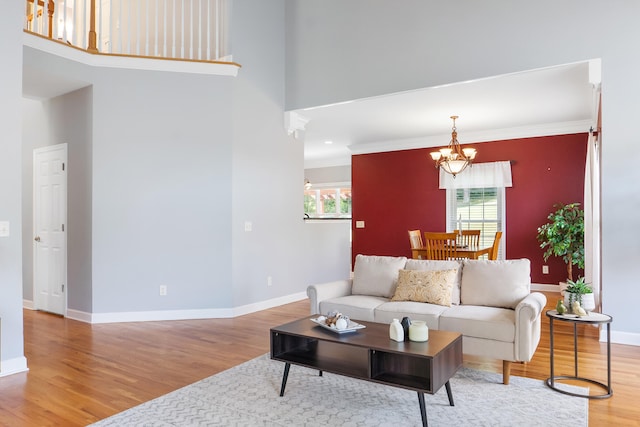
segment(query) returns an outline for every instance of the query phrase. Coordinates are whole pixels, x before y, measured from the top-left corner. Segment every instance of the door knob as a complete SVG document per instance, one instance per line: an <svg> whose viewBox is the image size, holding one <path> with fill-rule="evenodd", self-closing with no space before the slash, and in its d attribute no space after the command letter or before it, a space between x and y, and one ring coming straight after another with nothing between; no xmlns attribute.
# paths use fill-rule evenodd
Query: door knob
<svg viewBox="0 0 640 427"><path fill-rule="evenodd" d="M37 242L40 242L41 240L40 236L37 236L33 239Z"/></svg>

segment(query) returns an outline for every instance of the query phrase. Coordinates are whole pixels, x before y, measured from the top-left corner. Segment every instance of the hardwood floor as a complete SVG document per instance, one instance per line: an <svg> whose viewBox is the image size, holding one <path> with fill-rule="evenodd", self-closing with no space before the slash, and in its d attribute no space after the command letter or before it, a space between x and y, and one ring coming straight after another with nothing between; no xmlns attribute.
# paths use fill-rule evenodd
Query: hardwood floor
<svg viewBox="0 0 640 427"><path fill-rule="evenodd" d="M24 310L25 349L30 371L0 378L0 426L83 426L91 423L266 353L269 348L268 332L271 327L309 314L307 300L232 319L197 320L91 325L40 312ZM609 399L589 401L589 418L591 426L624 425L640 425L640 406L637 394L640 389L640 347L613 344L612 349L612 371L614 395ZM606 344L598 342L596 328L588 326L580 329L579 345L580 357L580 375L606 382ZM549 340L548 321L543 314L542 339L533 360L526 364L512 364L512 374L542 380L549 376ZM556 322L555 346L556 356L556 373L571 375L573 371L573 340L570 326ZM503 365L498 361L465 356L465 366L500 372ZM548 308L552 308L558 296L547 292Z"/></svg>

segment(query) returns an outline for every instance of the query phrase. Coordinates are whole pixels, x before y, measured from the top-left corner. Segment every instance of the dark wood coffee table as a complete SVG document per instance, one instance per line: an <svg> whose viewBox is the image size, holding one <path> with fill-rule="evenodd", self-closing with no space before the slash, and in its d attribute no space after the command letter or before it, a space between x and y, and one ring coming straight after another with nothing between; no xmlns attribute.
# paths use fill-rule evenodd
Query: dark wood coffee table
<svg viewBox="0 0 640 427"><path fill-rule="evenodd" d="M446 389L450 405L454 405L452 393L449 380L462 365L462 335L454 332L430 330L428 342L397 342L389 339L389 325L355 320L367 327L353 332L339 334L326 330L309 320L318 316L310 316L271 329L271 358L285 363L280 395L284 395L290 365L294 364L319 370L321 376L323 371L397 387L413 390L417 392L423 426L427 426L427 420L424 393L434 394L444 385Z"/></svg>

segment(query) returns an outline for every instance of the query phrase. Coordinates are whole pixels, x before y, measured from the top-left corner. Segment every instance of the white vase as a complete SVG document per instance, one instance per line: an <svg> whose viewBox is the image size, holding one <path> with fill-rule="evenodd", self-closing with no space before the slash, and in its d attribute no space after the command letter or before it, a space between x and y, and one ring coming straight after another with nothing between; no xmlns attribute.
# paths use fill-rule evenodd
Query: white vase
<svg viewBox="0 0 640 427"><path fill-rule="evenodd" d="M583 294L582 293L581 300L579 295L573 294L565 291L564 298L564 305L566 306L569 313L573 313L573 309L572 309L570 301L581 301L581 306L585 311L589 312L595 310L595 301L593 293ZM570 296L573 295L573 298Z"/></svg>
<svg viewBox="0 0 640 427"><path fill-rule="evenodd" d="M391 339L395 341L400 342L404 341L404 332L403 328L398 319L393 319L392 323L390 325L389 334Z"/></svg>
<svg viewBox="0 0 640 427"><path fill-rule="evenodd" d="M412 321L409 327L409 337L410 341L420 342L424 342L428 340L428 328L425 321Z"/></svg>

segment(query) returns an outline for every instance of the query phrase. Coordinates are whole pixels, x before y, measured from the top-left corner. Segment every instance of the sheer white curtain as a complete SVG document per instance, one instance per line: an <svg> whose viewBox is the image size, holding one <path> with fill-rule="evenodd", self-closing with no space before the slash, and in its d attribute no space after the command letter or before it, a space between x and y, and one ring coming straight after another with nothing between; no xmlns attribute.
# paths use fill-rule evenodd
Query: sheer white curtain
<svg viewBox="0 0 640 427"><path fill-rule="evenodd" d="M600 311L601 307L601 273L600 268L601 264L600 235L600 172L599 168L600 142L599 132L589 134L585 172L584 199L584 225L585 231L584 235L585 243L585 281L591 284L594 293L594 297L596 304L596 311Z"/></svg>
<svg viewBox="0 0 640 427"><path fill-rule="evenodd" d="M512 187L511 163L508 161L475 163L454 177L440 169L439 184L439 189L477 188Z"/></svg>

